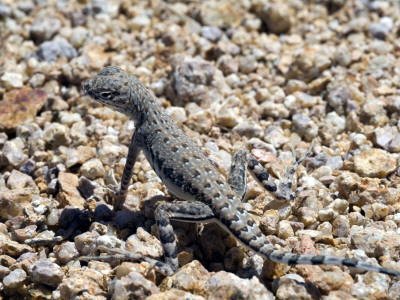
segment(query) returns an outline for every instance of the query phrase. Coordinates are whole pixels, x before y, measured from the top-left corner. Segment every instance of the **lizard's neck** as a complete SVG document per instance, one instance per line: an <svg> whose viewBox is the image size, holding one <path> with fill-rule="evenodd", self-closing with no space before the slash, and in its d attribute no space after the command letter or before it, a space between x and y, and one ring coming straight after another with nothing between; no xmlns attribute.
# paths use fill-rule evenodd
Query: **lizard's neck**
<svg viewBox="0 0 400 300"><path fill-rule="evenodd" d="M130 115L134 122L136 128L141 126L147 119L152 118L156 115L160 115L162 112L162 110L152 95L148 92L141 95L134 95L131 98L131 108ZM141 96L140 98L137 96Z"/></svg>

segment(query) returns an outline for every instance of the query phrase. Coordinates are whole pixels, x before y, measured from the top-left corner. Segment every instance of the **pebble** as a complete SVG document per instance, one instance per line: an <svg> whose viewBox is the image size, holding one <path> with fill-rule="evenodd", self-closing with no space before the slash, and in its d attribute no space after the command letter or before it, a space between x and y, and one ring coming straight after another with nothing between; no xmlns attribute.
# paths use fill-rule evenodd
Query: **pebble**
<svg viewBox="0 0 400 300"><path fill-rule="evenodd" d="M32 282L39 284L43 284L54 288L58 286L62 281L64 274L60 266L54 263L47 261L41 261L39 260L29 267L29 276Z"/></svg>
<svg viewBox="0 0 400 300"><path fill-rule="evenodd" d="M105 282L104 281L104 275L98 271L92 269L86 268L80 269L70 269L69 272L62 282L57 288L60 294L60 299L70 299L80 297L85 297L90 299L94 299L105 300L104 291L103 291Z"/></svg>
<svg viewBox="0 0 400 300"><path fill-rule="evenodd" d="M372 177L385 178L391 173L395 171L397 167L397 162L396 158L389 153L381 149L371 148L363 151L354 157L354 164L355 172L361 176L366 177Z"/></svg>
<svg viewBox="0 0 400 300"><path fill-rule="evenodd" d="M280 34L288 32L291 27L290 15L289 12L290 10L288 6L284 4L266 4L259 12L258 14L261 19L266 25L270 32L276 34Z"/></svg>
<svg viewBox="0 0 400 300"><path fill-rule="evenodd" d="M0 165L10 165L16 168L18 168L26 161L27 157L27 155L23 152L24 146L24 142L19 138L15 138L14 140L8 141L4 144L0 158Z"/></svg>
<svg viewBox="0 0 400 300"><path fill-rule="evenodd" d="M74 238L76 250L77 249L81 255L90 255L94 250L97 246L97 238L100 236L98 232L92 231L90 232L86 232L79 235Z"/></svg>
<svg viewBox="0 0 400 300"><path fill-rule="evenodd" d="M317 136L318 132L318 126L307 116L303 114L294 114L292 118L293 122L292 126L292 130L297 133L308 141L310 141L315 137Z"/></svg>
<svg viewBox="0 0 400 300"><path fill-rule="evenodd" d="M38 44L39 44L45 41L51 40L60 30L62 26L62 24L60 20L56 18L40 18L42 19L35 20L32 24L29 31L30 31L30 37Z"/></svg>
<svg viewBox="0 0 400 300"><path fill-rule="evenodd" d="M211 277L209 272L196 260L195 260L179 269L175 274L164 279L160 286L159 286L161 290L168 288L169 289L174 288L185 291L199 294L201 292L204 285L207 281Z"/></svg>
<svg viewBox="0 0 400 300"><path fill-rule="evenodd" d="M44 132L44 140L48 146L52 148L56 148L61 145L66 145L70 144L71 140L69 136L69 132L68 127L59 123L54 122L45 127Z"/></svg>
<svg viewBox="0 0 400 300"><path fill-rule="evenodd" d="M69 60L77 56L78 54L75 48L64 38L60 38L55 40L43 42L38 48L36 52L33 56L37 58L39 61L50 62L56 62L60 57L65 57Z"/></svg>
<svg viewBox="0 0 400 300"><path fill-rule="evenodd" d="M78 176L72 173L60 172L58 176L59 192L57 195L57 199L60 203L60 207L64 207L70 205L78 207L83 207L84 201L83 197L80 194L78 188L79 185Z"/></svg>
<svg viewBox="0 0 400 300"><path fill-rule="evenodd" d="M136 232L136 234L132 235L127 239L125 247L127 251L145 256L154 258L163 256L163 252L161 244L159 240L144 230L143 228L139 227Z"/></svg>
<svg viewBox="0 0 400 300"><path fill-rule="evenodd" d="M53 249L56 257L59 262L64 265L68 263L72 260L76 258L80 255L76 247L74 242L71 242L67 241L59 245L55 245Z"/></svg>
<svg viewBox="0 0 400 300"><path fill-rule="evenodd" d="M0 83L8 90L10 90L23 87L23 75L19 73L11 72L6 72L1 76L0 81Z"/></svg>
<svg viewBox="0 0 400 300"><path fill-rule="evenodd" d="M101 161L97 158L93 158L87 161L81 166L80 171L82 175L89 179L94 180L100 177L103 177L105 173L105 170Z"/></svg>
<svg viewBox="0 0 400 300"><path fill-rule="evenodd" d="M21 269L15 269L6 276L4 278L2 282L4 286L5 289L15 289L22 286L27 278L27 275L25 271Z"/></svg>
<svg viewBox="0 0 400 300"><path fill-rule="evenodd" d="M201 35L206 38L212 42L217 42L220 38L222 36L222 32L218 27L214 26L203 26L201 29Z"/></svg>
<svg viewBox="0 0 400 300"><path fill-rule="evenodd" d="M120 299L144 299L151 295L159 292L159 288L152 282L146 279L143 275L138 272L133 271L128 274L124 276L119 279L114 279L109 285L109 290L111 295L112 295L111 299L115 300Z"/></svg>
<svg viewBox="0 0 400 300"><path fill-rule="evenodd" d="M233 274L224 271L220 271L208 279L205 283L203 289L204 293L208 296L208 299L220 299L228 294L236 299L260 299L271 300L275 298L272 293L266 289L264 285L263 286L255 276L251 279L243 279Z"/></svg>

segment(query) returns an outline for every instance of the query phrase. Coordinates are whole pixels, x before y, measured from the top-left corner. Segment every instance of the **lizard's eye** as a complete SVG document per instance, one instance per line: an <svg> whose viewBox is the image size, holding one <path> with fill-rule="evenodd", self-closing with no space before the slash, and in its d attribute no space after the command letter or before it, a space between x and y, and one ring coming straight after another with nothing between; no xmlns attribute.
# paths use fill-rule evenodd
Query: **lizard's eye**
<svg viewBox="0 0 400 300"><path fill-rule="evenodd" d="M102 92L100 93L103 98L109 99L113 96L115 96L115 93L108 91L104 91L106 92Z"/></svg>

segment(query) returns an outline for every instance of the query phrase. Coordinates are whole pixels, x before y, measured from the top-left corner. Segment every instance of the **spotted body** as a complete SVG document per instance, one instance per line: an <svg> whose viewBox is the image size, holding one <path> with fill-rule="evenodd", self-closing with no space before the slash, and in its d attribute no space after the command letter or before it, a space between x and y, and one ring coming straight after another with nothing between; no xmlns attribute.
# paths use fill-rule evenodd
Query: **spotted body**
<svg viewBox="0 0 400 300"><path fill-rule="evenodd" d="M166 275L173 274L178 269L177 250L174 233L170 220L179 220L193 222L216 222L235 237L243 245L266 259L281 263L294 264L333 264L354 267L399 276L399 272L350 259L330 256L304 255L283 252L274 248L244 208L242 202L246 189L246 168L255 177L257 181L269 191L274 193L279 201L291 201L302 188L292 192L292 179L297 168L307 155L311 153L312 148L298 161L294 160L277 186L258 161L245 150L240 150L234 155L231 170L227 180L222 176L197 144L184 134L168 115L164 113L151 94L136 77L115 66L103 68L95 77L83 83L83 90L95 100L111 107L131 117L135 123L135 128L120 186L116 194L118 201L116 205L119 209L125 198L132 174L132 170L139 151L143 151L150 164L167 188L182 201L175 201L159 205L154 213L159 232L159 237L164 249L165 263L144 258L155 265L158 270Z"/></svg>

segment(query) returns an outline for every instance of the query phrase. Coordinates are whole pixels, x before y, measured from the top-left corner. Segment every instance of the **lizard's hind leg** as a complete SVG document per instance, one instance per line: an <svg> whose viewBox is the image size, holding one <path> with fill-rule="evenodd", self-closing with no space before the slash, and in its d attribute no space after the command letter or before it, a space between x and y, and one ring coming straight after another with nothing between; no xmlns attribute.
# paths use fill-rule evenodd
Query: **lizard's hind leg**
<svg viewBox="0 0 400 300"><path fill-rule="evenodd" d="M175 273L179 267L177 255L177 249L174 232L170 220L176 220L190 222L208 222L214 220L214 215L209 206L199 201L190 201L186 202L180 201L175 201L162 204L157 207L155 211L155 215L156 223L158 228L159 238L163 248L164 252L165 263L159 262L154 266L162 273L165 275L170 275Z"/></svg>
<svg viewBox="0 0 400 300"><path fill-rule="evenodd" d="M231 165L230 171L228 177L228 183L232 189L237 195L240 200L243 201L246 191L246 187L247 177L246 173L248 157L248 153L247 150L241 149L234 154Z"/></svg>

